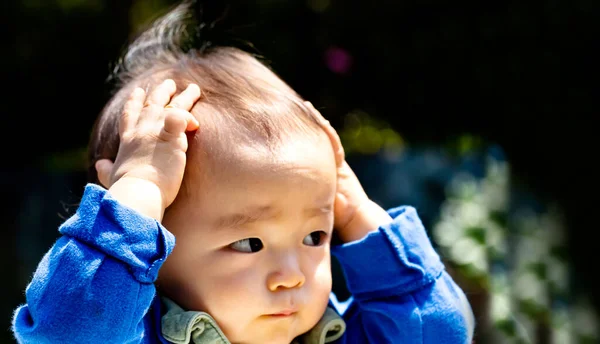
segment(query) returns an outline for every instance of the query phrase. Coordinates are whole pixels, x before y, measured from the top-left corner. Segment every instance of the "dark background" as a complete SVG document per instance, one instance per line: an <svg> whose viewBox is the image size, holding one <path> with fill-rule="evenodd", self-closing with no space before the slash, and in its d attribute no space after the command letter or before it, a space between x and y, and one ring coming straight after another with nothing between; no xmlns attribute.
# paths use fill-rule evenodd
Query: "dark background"
<svg viewBox="0 0 600 344"><path fill-rule="evenodd" d="M565 0L496 2L438 1L350 1L328 0L290 1L263 0L256 2L230 1L229 17L220 24L229 34L253 43L276 72L303 96L314 103L337 128L341 128L345 114L359 108L390 124L411 147L448 145L462 135L474 135L501 146L510 165L515 184L542 200L559 204L566 216L569 260L574 274L575 292L588 293L597 309L600 302L597 261L597 186L596 152L598 97L598 48L600 3L592 0ZM3 97L0 180L4 202L1 224L4 231L1 253L3 284L2 318L8 330L10 311L24 301L23 290L38 261L57 235L56 227L73 208L84 186L83 153L95 117L109 97L110 85L106 80L112 65L136 28L175 2L171 1L31 0L1 4ZM339 47L350 57L348 67L337 70L328 63L328 54ZM12 342L7 330L0 342ZM208 4L217 10L221 4Z"/></svg>

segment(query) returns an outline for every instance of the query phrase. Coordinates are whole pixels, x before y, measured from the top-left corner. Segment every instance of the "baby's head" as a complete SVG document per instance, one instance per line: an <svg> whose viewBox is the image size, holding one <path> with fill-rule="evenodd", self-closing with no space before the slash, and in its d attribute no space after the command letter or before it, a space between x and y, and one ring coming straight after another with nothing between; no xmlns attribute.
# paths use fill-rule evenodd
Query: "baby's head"
<svg viewBox="0 0 600 344"><path fill-rule="evenodd" d="M191 82L199 85L203 96L191 111L200 123L200 129L190 137L184 180L178 196L165 213L162 224L176 236L176 247L160 270L158 285L160 291L186 309L205 311L213 316L230 341L249 343L290 343L293 338L311 329L325 312L331 287L329 242L332 235L336 173L334 157L329 139L321 128L315 115L298 94L250 54L233 48L214 48L201 52L184 52L154 38L158 32L164 40L165 28L174 27L182 7L165 17L130 47L120 89L109 102L96 124L90 146L91 167L99 158L115 158L118 147L117 119L127 96L135 86L151 88L166 78L174 79L180 92ZM92 181L98 182L92 167Z"/></svg>

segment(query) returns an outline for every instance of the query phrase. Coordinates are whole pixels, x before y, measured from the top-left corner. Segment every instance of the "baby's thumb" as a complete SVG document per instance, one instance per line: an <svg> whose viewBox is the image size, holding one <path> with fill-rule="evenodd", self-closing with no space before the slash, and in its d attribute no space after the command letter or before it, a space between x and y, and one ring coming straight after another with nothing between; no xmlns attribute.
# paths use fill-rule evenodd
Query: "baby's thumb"
<svg viewBox="0 0 600 344"><path fill-rule="evenodd" d="M111 181L111 177L113 166L113 162L108 159L103 159L96 161L95 166L97 173L98 179L102 186L107 189L110 188L111 184L110 179Z"/></svg>

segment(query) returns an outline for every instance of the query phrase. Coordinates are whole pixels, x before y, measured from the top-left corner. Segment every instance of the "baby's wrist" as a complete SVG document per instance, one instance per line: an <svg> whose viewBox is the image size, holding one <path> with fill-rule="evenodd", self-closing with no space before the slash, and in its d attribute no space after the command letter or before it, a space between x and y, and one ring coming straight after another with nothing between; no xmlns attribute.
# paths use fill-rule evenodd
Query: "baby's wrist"
<svg viewBox="0 0 600 344"><path fill-rule="evenodd" d="M132 177L123 177L114 183L108 190L112 197L124 205L131 208L144 215L155 219L160 222L164 214L163 199L162 193L159 187L154 183L143 179Z"/></svg>
<svg viewBox="0 0 600 344"><path fill-rule="evenodd" d="M382 225L384 225L392 221L391 216L381 207L370 199L358 208L351 219L344 227L337 230L339 238L344 242L350 242L362 239L370 232L376 230Z"/></svg>

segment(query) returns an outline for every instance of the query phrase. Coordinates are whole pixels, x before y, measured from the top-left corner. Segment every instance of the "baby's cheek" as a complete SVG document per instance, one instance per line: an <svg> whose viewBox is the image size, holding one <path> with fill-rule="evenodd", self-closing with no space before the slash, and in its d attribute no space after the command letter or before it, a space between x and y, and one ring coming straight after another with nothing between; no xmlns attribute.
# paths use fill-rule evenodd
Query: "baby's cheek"
<svg viewBox="0 0 600 344"><path fill-rule="evenodd" d="M243 338L243 334L251 330L253 320L263 312L265 307L261 307L261 302L266 303L262 295L257 290L257 285L258 278L254 279L254 274L250 271L229 271L225 270L217 276L214 276L210 284L205 286L206 290L203 294L206 299L207 309L206 311L213 316L227 337L232 339L239 338Z"/></svg>
<svg viewBox="0 0 600 344"><path fill-rule="evenodd" d="M313 255L311 265L314 265L313 282L317 290L328 295L331 290L332 285L331 262L328 246Z"/></svg>
<svg viewBox="0 0 600 344"><path fill-rule="evenodd" d="M252 269L236 269L215 265L215 271L212 275L207 287L211 289L210 293L213 297L221 300L222 306L228 309L239 309L240 305L247 305L256 299L258 284L260 279L256 272Z"/></svg>
<svg viewBox="0 0 600 344"><path fill-rule="evenodd" d="M320 299L322 303L327 304L329 300L330 295L332 288L332 280L331 271L328 269L326 273L325 271L321 279L321 281L322 281L319 286L319 290L318 294Z"/></svg>
<svg viewBox="0 0 600 344"><path fill-rule="evenodd" d="M313 286L311 289L311 299L314 304L313 307L321 313L316 315L320 318L326 307L328 303L330 294L332 287L332 278L330 260L328 259L323 259L317 266L315 271L314 278L312 282Z"/></svg>
<svg viewBox="0 0 600 344"><path fill-rule="evenodd" d="M315 326L322 317L328 305L331 288L331 272L324 271L321 273L316 275L317 279L314 281L313 288L311 288L311 295L309 296L310 302L306 310L304 325L302 332L308 331Z"/></svg>

